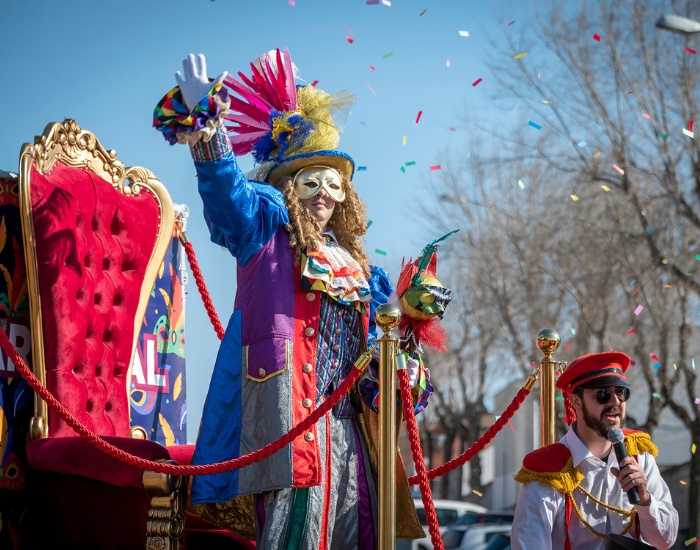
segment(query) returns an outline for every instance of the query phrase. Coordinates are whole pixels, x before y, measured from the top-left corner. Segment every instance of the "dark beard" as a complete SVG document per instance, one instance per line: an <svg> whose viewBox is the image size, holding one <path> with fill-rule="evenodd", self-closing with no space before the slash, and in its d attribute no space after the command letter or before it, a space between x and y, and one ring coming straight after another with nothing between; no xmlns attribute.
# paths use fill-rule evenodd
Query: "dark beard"
<svg viewBox="0 0 700 550"><path fill-rule="evenodd" d="M613 426L609 425L604 419L604 415L610 411L617 412L620 416L620 429L624 426L626 419L626 415L622 413L621 408L617 406L613 406L605 407L601 412L599 417L597 418L588 410L582 397L581 404L583 415L583 420L588 427L601 437L607 439L608 430Z"/></svg>

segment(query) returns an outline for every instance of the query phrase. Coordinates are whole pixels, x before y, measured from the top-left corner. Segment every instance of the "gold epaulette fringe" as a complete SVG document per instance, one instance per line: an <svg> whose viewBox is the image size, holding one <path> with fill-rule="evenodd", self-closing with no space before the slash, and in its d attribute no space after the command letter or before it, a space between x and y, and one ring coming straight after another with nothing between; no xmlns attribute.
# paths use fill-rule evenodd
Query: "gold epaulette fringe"
<svg viewBox="0 0 700 550"><path fill-rule="evenodd" d="M658 453L658 448L651 440L650 436L646 433L642 432L634 432L625 434L625 445L629 456L634 456L648 451L652 456L657 457Z"/></svg>
<svg viewBox="0 0 700 550"><path fill-rule="evenodd" d="M566 464L562 470L558 472L537 472L524 467L516 474L514 478L517 482L522 483L537 481L550 486L559 492L566 495L572 492L580 484L585 476L573 466L573 461L570 457Z"/></svg>

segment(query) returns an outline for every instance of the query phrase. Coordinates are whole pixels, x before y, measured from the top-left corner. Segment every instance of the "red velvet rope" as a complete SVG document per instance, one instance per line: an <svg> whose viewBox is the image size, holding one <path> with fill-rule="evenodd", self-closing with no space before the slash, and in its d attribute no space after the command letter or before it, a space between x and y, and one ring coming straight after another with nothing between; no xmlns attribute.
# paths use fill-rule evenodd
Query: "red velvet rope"
<svg viewBox="0 0 700 550"><path fill-rule="evenodd" d="M204 305L218 338L222 341L225 331L216 312L211 298L205 283L195 255L193 247L191 242L183 238L182 240L193 275Z"/></svg>
<svg viewBox="0 0 700 550"><path fill-rule="evenodd" d="M313 425L333 407L351 388L363 372L355 367L332 394L315 410L286 434L262 448L247 455L221 462L207 465L175 465L147 460L130 454L110 444L92 432L59 403L50 391L42 385L13 346L4 331L0 329L0 346L15 365L20 374L40 397L78 434L99 450L129 465L155 472L177 475L205 475L230 471L243 467L268 457L281 449Z"/></svg>
<svg viewBox="0 0 700 550"><path fill-rule="evenodd" d="M519 391L511 403L500 417L482 436L479 440L460 456L453 459L442 465L428 471L428 478L432 480L445 474L463 465L481 451L495 436L513 416L530 392L531 391L523 386ZM408 479L409 484L413 485L419 482L418 476L413 476Z"/></svg>
<svg viewBox="0 0 700 550"><path fill-rule="evenodd" d="M411 450L414 463L420 483L420 489L430 535L433 546L436 550L444 550L444 544L439 529L439 525L433 501L432 494L423 457L413 405L413 400L407 372L405 369L399 369L398 376L401 396Z"/></svg>

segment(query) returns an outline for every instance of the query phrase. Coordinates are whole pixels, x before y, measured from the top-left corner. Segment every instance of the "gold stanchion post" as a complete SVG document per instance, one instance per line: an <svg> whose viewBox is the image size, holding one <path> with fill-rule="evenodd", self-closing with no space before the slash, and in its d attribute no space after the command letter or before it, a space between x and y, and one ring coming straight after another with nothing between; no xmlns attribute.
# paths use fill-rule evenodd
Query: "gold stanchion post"
<svg viewBox="0 0 700 550"><path fill-rule="evenodd" d="M540 368L540 433L541 447L555 442L555 422L556 418L555 403L555 374L558 363L552 359L552 355L558 348L561 342L559 334L553 329L546 328L539 332L536 339L536 345L541 350L545 357L539 364Z"/></svg>
<svg viewBox="0 0 700 550"><path fill-rule="evenodd" d="M395 528L396 474L396 372L395 359L399 349L399 338L392 338L392 330L399 325L401 317L400 309L392 304L383 304L375 311L375 321L384 333L379 340L380 354L379 377L379 471L378 475L379 521L379 550L395 550L396 538Z"/></svg>

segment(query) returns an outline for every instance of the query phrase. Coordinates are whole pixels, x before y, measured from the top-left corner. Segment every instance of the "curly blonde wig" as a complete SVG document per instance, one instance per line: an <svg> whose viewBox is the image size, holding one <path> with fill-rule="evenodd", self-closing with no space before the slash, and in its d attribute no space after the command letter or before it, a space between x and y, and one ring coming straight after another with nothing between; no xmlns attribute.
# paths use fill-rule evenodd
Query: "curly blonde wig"
<svg viewBox="0 0 700 550"><path fill-rule="evenodd" d="M343 177L343 186L347 193L343 202L336 202L332 216L328 223L328 228L332 229L339 244L345 248L360 265L365 275L369 277L369 258L360 239L366 232L367 221L366 206L362 201L349 180ZM292 176L286 176L274 183L275 187L282 192L289 215L290 222L284 227L290 236L290 247L296 250L295 262L300 260L301 248L307 244L317 251L323 244L321 229L315 218L303 205L294 192Z"/></svg>

